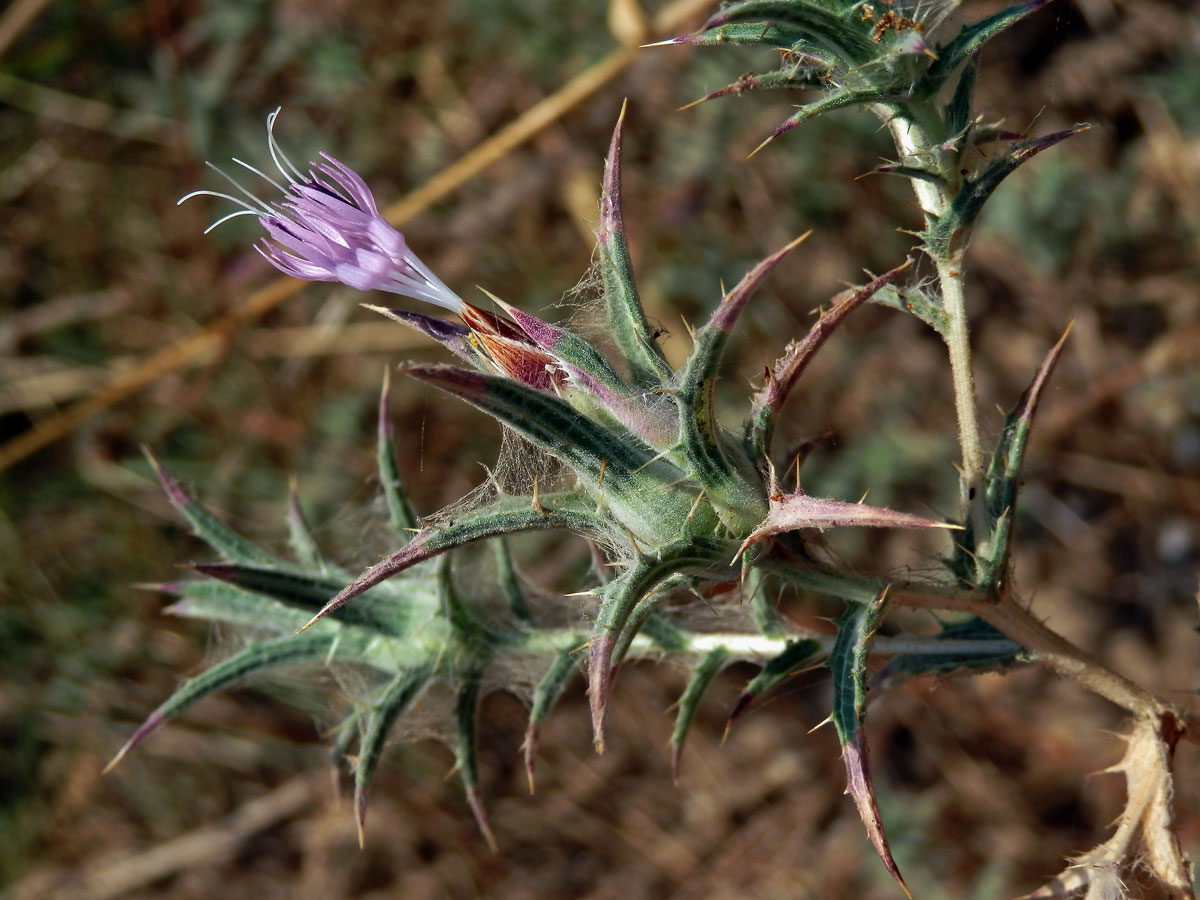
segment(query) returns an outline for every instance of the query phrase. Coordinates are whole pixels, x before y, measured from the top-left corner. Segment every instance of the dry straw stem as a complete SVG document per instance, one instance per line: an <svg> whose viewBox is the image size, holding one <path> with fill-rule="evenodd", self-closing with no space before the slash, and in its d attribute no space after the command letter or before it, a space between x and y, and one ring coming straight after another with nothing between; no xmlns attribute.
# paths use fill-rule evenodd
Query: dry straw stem
<svg viewBox="0 0 1200 900"><path fill-rule="evenodd" d="M39 900L52 896L58 900L113 900L149 886L171 875L204 866L213 866L234 856L248 839L279 823L305 813L318 797L310 775L289 780L265 795L247 803L224 819L143 851L137 852L74 872L40 872L15 885L11 893L4 895L11 900Z"/></svg>
<svg viewBox="0 0 1200 900"><path fill-rule="evenodd" d="M90 397L45 420L0 447L0 472L70 433L77 426L170 373L184 367L220 347L238 327L256 319L299 291L304 283L287 277L274 280L245 299L241 305L197 334L184 339L149 357L133 370L114 379ZM398 227L455 190L570 111L620 74L634 59L638 48L627 44L611 51L607 56L575 76L558 91L533 106L521 116L385 210L385 217ZM676 0L657 15L652 23L655 33L672 33L711 5L711 0Z"/></svg>
<svg viewBox="0 0 1200 900"><path fill-rule="evenodd" d="M1171 715L1181 724L1186 721L1187 714L1130 680L1110 669L1103 663L1049 628L1012 595L1007 595L994 603L980 601L974 610L986 621L1034 653L1038 659L1060 674L1072 678L1090 690L1139 717L1157 718L1163 715Z"/></svg>
<svg viewBox="0 0 1200 900"><path fill-rule="evenodd" d="M0 58L7 50L25 29L49 4L50 0L18 0L5 10L0 19Z"/></svg>
<svg viewBox="0 0 1200 900"><path fill-rule="evenodd" d="M1049 628L1014 594L1008 592L997 600L990 600L982 592L945 586L910 584L893 584L892 589L893 600L897 605L933 610L966 612L975 614L1036 655L1039 660L1059 674L1073 679L1091 691L1139 717L1172 716L1183 727L1191 717L1186 711L1164 700L1108 667L1104 663Z"/></svg>

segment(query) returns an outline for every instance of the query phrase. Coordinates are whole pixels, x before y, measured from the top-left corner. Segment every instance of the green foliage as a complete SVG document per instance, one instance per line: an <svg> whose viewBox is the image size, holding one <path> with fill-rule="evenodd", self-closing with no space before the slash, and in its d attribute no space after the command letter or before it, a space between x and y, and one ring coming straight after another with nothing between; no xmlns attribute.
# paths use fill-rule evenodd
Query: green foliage
<svg viewBox="0 0 1200 900"><path fill-rule="evenodd" d="M719 645L710 649L695 667L684 691L680 698L675 722L670 741L672 749L672 777L678 783L680 769L680 761L685 740L700 701L709 685L727 662L730 654L726 647Z"/></svg>
<svg viewBox="0 0 1200 900"><path fill-rule="evenodd" d="M277 559L231 531L154 463L171 500L200 537L225 561L192 566L209 580L171 584L176 613L253 628L245 647L185 684L141 726L118 757L191 704L248 676L304 662L311 670L343 665L368 674L368 687L351 701L335 741L335 762L355 758L356 811L361 830L370 784L390 735L420 696L437 684L454 694L455 758L466 796L486 840L495 847L483 805L478 763L478 713L481 696L520 658L540 666L527 727L524 759L532 789L539 730L585 659L595 745L604 750L606 713L621 662L649 655L673 655L692 664L671 737L674 772L704 692L728 663L749 660L762 665L728 716L731 725L756 698L798 671L826 662L832 674L831 718L844 754L850 792L879 856L898 883L905 886L883 833L863 732L870 663L892 586L885 577L848 572L815 534L829 528L960 528L934 519L782 489L772 438L787 401L812 358L850 314L870 299L912 313L952 342L957 312L945 297L918 280L902 285L910 260L842 295L766 373L738 430L722 425L717 397L727 343L754 293L801 237L756 264L721 298L678 369L670 366L642 305L626 235L621 190L622 117L612 137L602 187L597 255L613 359L582 335L495 300L507 316L447 300L462 324L381 306L374 309L433 338L456 354L463 366L413 365L405 373L473 406L562 466L574 483L564 490L507 495L502 489L424 522L413 509L402 486L385 382L378 423L377 464L388 524L400 548L350 581L322 551L293 496L288 520L298 564ZM942 269L958 258L985 201L1015 168L1082 127L1012 144L965 172L966 153L1003 135L975 118L972 102L980 46L1042 4L1036 0L1001 11L942 42L934 37L938 22L918 22L884 3L748 0L725 7L696 33L673 44L765 44L782 59L778 73L744 77L708 99L754 89L803 87L824 91L777 127L769 141L807 120L843 107L864 107L881 116L896 140L899 159L875 170L913 180L926 216L920 247ZM1036 404L1059 354L1058 344L1010 416L985 474L983 498L968 509L945 572L901 586L931 604L965 586L997 601L1007 589L1020 469ZM555 624L525 595L506 542L523 531L564 530L591 543L599 569L581 589L595 599L589 636ZM962 668L980 671L1028 658L1022 646L974 618L899 652L881 682ZM771 602L783 589L832 596L843 604L834 636L797 626ZM682 594L725 609L738 594L750 599L750 618L720 631L705 631L671 605ZM457 550L488 539L496 542L494 589L456 578Z"/></svg>
<svg viewBox="0 0 1200 900"><path fill-rule="evenodd" d="M497 497L422 529L399 480L386 381L380 404L377 461L388 521L402 548L348 585L318 545L293 495L288 515L297 564L279 560L234 533L154 463L169 497L199 536L227 562L194 564L193 571L216 581L185 581L168 587L181 598L173 612L249 627L262 636L186 685L145 722L117 759L167 720L209 694L253 674L302 661L314 669L336 664L372 670L376 685L348 709L336 743L335 760L346 759L359 730L356 776L357 814L362 824L369 785L387 738L417 696L437 681L456 686L457 766L483 833L490 837L478 783L475 718L480 692L506 656L537 653L549 662L534 694L525 749L531 782L539 729L586 651L596 744L603 747L604 717L618 660L651 652L701 654L702 664L681 702L674 747L676 769L683 741L704 689L728 661L768 657L762 675L749 686L734 716L754 697L822 653L821 641L796 637L786 619L754 601L760 636L749 644L738 634L726 643L675 621L663 605L680 586L704 597L739 577L733 563L746 541L763 542L766 522L787 556L800 546L799 530L848 524L933 526L936 522L853 504L814 500L812 514L792 512L786 521L768 514L770 427L805 363L848 313L901 270L876 280L816 325L800 352L781 361L769 400L758 405L756 438L747 441L721 427L712 398L726 341L750 296L794 242L753 268L720 302L679 373L671 371L646 325L621 233L618 127L607 166L601 238L611 321L626 358L615 367L581 338L512 308L513 325L476 310L468 313L469 330L389 310L380 311L447 343L479 372L436 365L406 370L489 413L575 473L577 489L523 497ZM605 546L614 574L594 589L599 598L591 639L540 625L524 595L503 540L510 534L546 528L565 529ZM459 596L447 551L486 539L498 539L498 589L496 596ZM874 591L817 564L789 562L793 582L856 600ZM772 589L775 555L770 541L755 550L750 579L755 595ZM499 602L508 609L508 625L498 629L481 621L473 610L494 609ZM547 382L539 365L558 367Z"/></svg>
<svg viewBox="0 0 1200 900"><path fill-rule="evenodd" d="M1045 358L1034 379L1007 417L987 470L984 503L987 518L985 530L980 535L977 523L968 519L948 566L965 582L981 589L994 599L1006 590L1011 568L1010 555L1021 468L1035 413L1043 391L1061 353L1070 329L1066 332Z"/></svg>
<svg viewBox="0 0 1200 900"><path fill-rule="evenodd" d="M714 46L728 43L765 45L776 49L781 68L767 80L750 72L728 88L708 94L705 100L761 87L792 87L799 83L823 86L824 91L778 125L758 149L799 125L835 110L857 107L873 111L887 123L897 137L901 160L875 170L931 184L938 197L925 204L928 224L921 236L923 249L936 261L958 256L961 244L988 196L1008 174L1043 149L1082 130L1085 126L1017 144L973 174L962 169L969 149L994 140L998 129L973 119L972 102L979 51L986 42L1044 5L1048 0L1014 4L962 29L946 41L937 37L940 20L937 4L918 5L910 17L892 3L826 2L819 0L747 0L727 6L693 34L670 42ZM911 310L937 329L941 322L934 311ZM945 107L940 106L944 86L957 75L954 89Z"/></svg>

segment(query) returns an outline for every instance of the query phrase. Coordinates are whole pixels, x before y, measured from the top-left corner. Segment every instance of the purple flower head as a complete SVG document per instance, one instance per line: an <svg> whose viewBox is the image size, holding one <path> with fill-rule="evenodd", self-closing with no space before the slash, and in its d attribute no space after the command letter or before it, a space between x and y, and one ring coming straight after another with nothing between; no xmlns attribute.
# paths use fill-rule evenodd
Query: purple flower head
<svg viewBox="0 0 1200 900"><path fill-rule="evenodd" d="M275 141L273 129L279 108L267 116L268 150L284 184L237 158L233 161L269 182L283 194L282 200L268 204L215 166L211 167L232 183L242 196L204 190L188 193L178 203L199 195L215 196L237 203L241 208L212 224L206 233L229 219L245 215L256 216L267 234L254 248L283 273L304 280L339 282L361 291L381 290L422 300L456 313L461 311L464 302L411 251L402 235L380 214L368 186L352 169L322 151L322 161L313 161L306 176L286 156Z"/></svg>

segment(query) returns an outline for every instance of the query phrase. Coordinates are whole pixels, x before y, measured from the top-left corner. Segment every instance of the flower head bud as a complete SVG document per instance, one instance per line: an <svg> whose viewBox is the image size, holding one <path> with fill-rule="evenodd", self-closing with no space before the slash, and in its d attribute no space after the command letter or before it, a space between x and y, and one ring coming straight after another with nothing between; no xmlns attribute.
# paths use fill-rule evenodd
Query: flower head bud
<svg viewBox="0 0 1200 900"><path fill-rule="evenodd" d="M273 128L280 109L267 116L268 148L275 166L283 179L283 184L236 157L233 161L271 183L284 195L281 201L263 201L221 170L215 169L235 186L242 197L206 190L192 192L180 199L180 203L199 195L216 196L233 201L243 208L215 222L208 230L240 215L257 216L267 235L254 248L283 273L304 280L338 282L362 291L380 290L412 297L458 313L464 302L411 251L402 235L380 214L366 182L347 166L322 151L322 161L313 161L306 176L287 158L274 139Z"/></svg>
<svg viewBox="0 0 1200 900"><path fill-rule="evenodd" d="M495 366L511 378L548 393L555 393L567 381L567 375L557 358L539 347L518 325L499 316L464 302L459 316L470 329L475 339Z"/></svg>

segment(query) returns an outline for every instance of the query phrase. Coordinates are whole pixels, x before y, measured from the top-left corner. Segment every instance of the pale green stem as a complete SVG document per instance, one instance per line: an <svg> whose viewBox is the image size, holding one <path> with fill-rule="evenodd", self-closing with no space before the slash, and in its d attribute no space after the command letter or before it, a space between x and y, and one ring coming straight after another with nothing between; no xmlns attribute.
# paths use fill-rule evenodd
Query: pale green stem
<svg viewBox="0 0 1200 900"><path fill-rule="evenodd" d="M938 143L929 132L938 127L936 112L929 110L912 110L914 118L899 115L894 107L880 105L875 107L875 111L887 124L899 153L899 160L902 164L927 168L936 153L940 158L941 152L934 149ZM914 191L923 211L939 217L948 210L952 198L938 184L918 179L912 179ZM925 121L919 123L915 118L923 112L928 113L922 117ZM933 167L935 171L945 167L938 165Z"/></svg>
<svg viewBox="0 0 1200 900"><path fill-rule="evenodd" d="M968 501L973 491L978 497L983 475L983 454L976 413L975 391L967 315L965 307L964 280L961 262L937 260L937 269L947 326L944 337L948 350L952 377L962 463L962 480L964 491L964 508L978 509L980 504L972 504ZM982 539L984 535L976 521L976 535Z"/></svg>
<svg viewBox="0 0 1200 900"><path fill-rule="evenodd" d="M689 654L704 654L718 647L724 648L734 659L763 662L777 655L785 649L789 640L808 639L819 643L821 654L828 654L832 649L836 635L802 631L784 637L772 638L756 633L694 633L688 636L686 649L682 652ZM977 654L988 655L1014 652L1021 646L1014 641L1005 639L940 639L935 635L877 636L872 645L872 652L887 655L911 654L956 656ZM571 643L573 632L537 631L519 648L524 652L552 652ZM631 643L627 658L660 657L668 653L646 636L640 634Z"/></svg>
<svg viewBox="0 0 1200 900"><path fill-rule="evenodd" d="M884 655L917 654L1004 653L1020 645L1054 670L1079 682L1086 688L1139 716L1169 714L1184 722L1184 712L1111 669L1045 626L1016 598L1010 595L990 600L977 591L959 589L949 585L900 583L850 577L846 585L847 593L872 592L874 596L887 585L894 603L905 607L973 612L1002 632L1010 639L949 640L917 635L879 636L871 650ZM788 636L773 638L754 633L721 632L687 634L687 646L682 652L691 655L703 654L718 646L724 647L734 658L759 663L780 653L789 639L807 638L817 641L826 655L832 648L834 635L797 630ZM588 638L572 630L539 629L527 634L519 645L512 646L510 652L543 655L577 643L582 649ZM642 634L630 645L629 658L660 658L669 653ZM783 564L780 572L799 572Z"/></svg>
<svg viewBox="0 0 1200 900"><path fill-rule="evenodd" d="M946 326L944 337L949 352L962 461L963 508L971 517L977 542L987 541L983 491L984 457L979 433L968 323L965 305L964 276L961 254L950 253L948 257L935 260ZM1112 670L1049 629L1011 596L1005 596L996 601L969 603L977 614L1026 648L1057 671L1074 678L1093 691L1139 715L1162 710L1166 705L1147 691ZM920 104L908 109L909 116L899 117L895 109L876 109L886 119L904 165L922 165L943 175L950 186L958 183L958 175L936 148L940 142L936 109ZM923 211L939 217L949 210L953 197L951 190L929 182L913 180L915 192ZM908 605L941 605L936 597L897 598Z"/></svg>
<svg viewBox="0 0 1200 900"><path fill-rule="evenodd" d="M970 497L981 499L980 487L983 474L983 454L979 433L968 323L965 305L963 266L960 259L937 259L936 263L939 285L947 326L943 336L948 348L960 445L964 512L969 510L975 521L977 538L983 539L980 502L972 503ZM951 185L957 182L957 175L944 158L945 153L937 149L939 120L934 109L912 108L912 118L899 116L893 108L880 108L875 111L886 119L903 164L929 168L943 175ZM953 198L947 189L931 182L913 179L913 187L922 211L939 218L948 212Z"/></svg>

